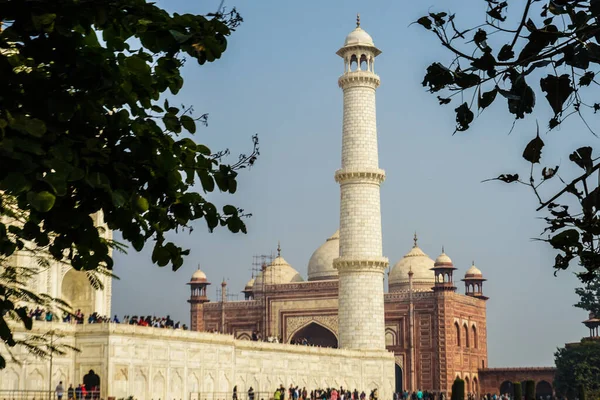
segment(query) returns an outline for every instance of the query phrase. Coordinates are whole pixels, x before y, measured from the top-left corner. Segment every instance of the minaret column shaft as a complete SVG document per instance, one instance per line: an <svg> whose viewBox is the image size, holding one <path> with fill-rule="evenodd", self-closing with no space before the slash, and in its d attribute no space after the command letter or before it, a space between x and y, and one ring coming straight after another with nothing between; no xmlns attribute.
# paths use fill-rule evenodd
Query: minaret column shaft
<svg viewBox="0 0 600 400"><path fill-rule="evenodd" d="M344 94L342 152L341 169L336 172L335 177L340 186L340 257L333 262L339 273L339 343L341 348L358 349L385 350L384 294L383 289L384 272L388 264L387 258L382 257L382 244L380 198L380 185L385 177L385 172L378 167L378 152L376 118L375 92L380 82L379 77L367 68L366 72L361 70L346 72L338 80ZM376 49L351 49L347 52L366 53L368 58Z"/></svg>

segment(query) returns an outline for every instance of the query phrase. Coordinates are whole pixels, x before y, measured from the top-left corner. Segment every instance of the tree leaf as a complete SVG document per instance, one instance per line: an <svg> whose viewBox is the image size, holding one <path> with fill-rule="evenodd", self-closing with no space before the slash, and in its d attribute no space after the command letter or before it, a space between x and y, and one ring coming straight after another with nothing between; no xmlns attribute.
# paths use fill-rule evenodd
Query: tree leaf
<svg viewBox="0 0 600 400"><path fill-rule="evenodd" d="M540 82L540 87L542 91L546 93L546 97L556 116L562 112L564 103L570 96L574 90L571 84L570 75L564 74L560 76L549 75L545 78L542 78Z"/></svg>
<svg viewBox="0 0 600 400"><path fill-rule="evenodd" d="M549 243L556 249L563 249L575 246L579 244L579 240L580 236L578 231L575 229L569 229L563 231L549 239Z"/></svg>
<svg viewBox="0 0 600 400"><path fill-rule="evenodd" d="M506 44L504 45L503 45L499 53L498 54L498 60L503 62L509 60L514 57L514 52L512 47L510 44Z"/></svg>
<svg viewBox="0 0 600 400"><path fill-rule="evenodd" d="M27 199L31 206L38 211L43 212L47 212L51 210L55 203L56 197L51 193L47 191L35 192L30 191L27 195Z"/></svg>
<svg viewBox="0 0 600 400"><path fill-rule="evenodd" d="M542 149L544 146L544 142L539 136L539 126L538 131L536 137L529 142L526 147L523 153L523 158L531 163L539 163L541 157Z"/></svg>
<svg viewBox="0 0 600 400"><path fill-rule="evenodd" d="M184 129L185 128L189 133L193 133L192 134L196 132L196 123L193 118L187 115L183 115L180 119L180 121Z"/></svg>
<svg viewBox="0 0 600 400"><path fill-rule="evenodd" d="M46 132L46 126L43 120L22 115L20 115L9 121L9 126L14 129L26 134L36 137L42 137Z"/></svg>
<svg viewBox="0 0 600 400"><path fill-rule="evenodd" d="M225 215L237 215L237 208L231 205L226 205L223 207L223 211Z"/></svg>
<svg viewBox="0 0 600 400"><path fill-rule="evenodd" d="M578 149L569 156L569 159L581 168L587 171L591 171L593 166L592 153L592 147L586 146Z"/></svg>
<svg viewBox="0 0 600 400"><path fill-rule="evenodd" d="M589 86L593 80L595 76L595 73L591 71L586 71L583 76L580 77L579 81L579 85L582 86Z"/></svg>
<svg viewBox="0 0 600 400"><path fill-rule="evenodd" d="M544 167L542 171L542 176L543 180L547 180L550 179L555 176L558 171L559 167L559 166L554 167L556 168L552 168Z"/></svg>
<svg viewBox="0 0 600 400"><path fill-rule="evenodd" d="M466 102L455 109L456 115L456 120L457 124L456 129L458 131L464 131L469 128L469 124L473 121L474 117L474 113L470 110Z"/></svg>
<svg viewBox="0 0 600 400"><path fill-rule="evenodd" d="M430 18L426 16L422 16L424 17L419 18L416 22L424 27L429 30L431 30L432 26L432 22Z"/></svg>
<svg viewBox="0 0 600 400"><path fill-rule="evenodd" d="M432 63L427 69L426 74L422 83L423 86L429 86L429 91L432 93L436 92L454 83L454 75L450 70L439 63Z"/></svg>
<svg viewBox="0 0 600 400"><path fill-rule="evenodd" d="M484 109L491 105L495 99L498 92L497 88L492 90L488 92L485 92L478 97L478 107L482 109Z"/></svg>

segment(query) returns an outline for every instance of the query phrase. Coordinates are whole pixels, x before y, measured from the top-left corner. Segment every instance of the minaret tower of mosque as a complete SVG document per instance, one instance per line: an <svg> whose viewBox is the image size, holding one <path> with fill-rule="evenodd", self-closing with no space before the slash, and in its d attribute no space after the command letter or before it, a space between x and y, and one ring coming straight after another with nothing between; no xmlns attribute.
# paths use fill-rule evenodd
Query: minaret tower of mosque
<svg viewBox="0 0 600 400"><path fill-rule="evenodd" d="M370 35L360 27L360 19L357 15L357 26L346 38L344 45L337 53L344 61L344 72L337 82L343 91L343 127L341 168L335 172L335 179L340 185L341 192L339 241L340 245L339 258L335 259L334 266L339 272L339 344L341 348L358 349L385 350L384 297L384 272L388 265L388 259L382 256L382 242L380 200L380 184L385 180L385 173L378 165L378 154L375 93L381 79L374 72L374 59L382 52L376 48Z"/></svg>

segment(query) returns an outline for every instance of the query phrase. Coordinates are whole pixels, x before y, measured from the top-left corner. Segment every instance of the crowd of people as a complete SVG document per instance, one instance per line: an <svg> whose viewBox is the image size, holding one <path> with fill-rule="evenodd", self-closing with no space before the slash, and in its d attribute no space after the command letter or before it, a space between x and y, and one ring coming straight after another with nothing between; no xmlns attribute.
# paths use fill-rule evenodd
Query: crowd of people
<svg viewBox="0 0 600 400"><path fill-rule="evenodd" d="M179 321L172 320L168 314L166 317L146 316L132 316L126 315L121 321L116 314L112 319L106 316L102 316L95 312L86 317L79 308L75 313L66 313L60 319L50 310L45 310L38 307L28 313L29 317L37 321L45 321L49 322L62 320L63 323L83 324L86 320L88 324L109 323L124 324L153 327L158 328L166 328L188 330L187 325L183 324Z"/></svg>
<svg viewBox="0 0 600 400"><path fill-rule="evenodd" d="M273 336L269 336L263 339L261 333L257 331L252 331L251 341L259 341L271 343L283 343L282 337ZM320 346L312 343L310 338L295 338L291 339L289 344L309 346L320 347L326 347L324 346Z"/></svg>
<svg viewBox="0 0 600 400"><path fill-rule="evenodd" d="M291 385L287 390L282 384L276 389L272 395L269 393L270 398L274 400L355 400L367 400L367 396L364 391L360 392L356 389L352 391L340 387L339 390L337 388L317 389L309 391L304 386L301 390L298 386ZM247 400L264 400L263 398L259 399L255 399L255 394L253 387L250 387L247 393ZM375 389L370 391L368 400L378 400L378 391ZM237 386L234 386L232 400L240 400L238 396Z"/></svg>
<svg viewBox="0 0 600 400"><path fill-rule="evenodd" d="M100 378L92 369L83 378L83 383L78 384L75 388L71 383L66 390L61 380L57 386L56 385L55 392L57 400L62 400L66 393L68 400L100 400Z"/></svg>

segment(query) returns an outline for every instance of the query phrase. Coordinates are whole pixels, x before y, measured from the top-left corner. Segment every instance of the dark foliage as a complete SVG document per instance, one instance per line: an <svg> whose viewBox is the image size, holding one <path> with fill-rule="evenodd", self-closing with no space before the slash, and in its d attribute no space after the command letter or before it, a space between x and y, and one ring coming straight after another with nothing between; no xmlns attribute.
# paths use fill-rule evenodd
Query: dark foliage
<svg viewBox="0 0 600 400"><path fill-rule="evenodd" d="M201 64L219 59L227 46L227 38L242 20L235 10L207 15L170 14L147 0L3 0L0 6L0 96L0 217L15 213L22 218L21 223L12 223L0 218L0 265L3 279L0 283L0 336L8 347L16 344L6 323L7 318L19 319L28 327L32 326L24 309L16 306L22 293L6 289L17 280L10 257L29 243L47 252L48 256L83 271L111 270L113 265L110 249L116 244L101 235L91 216L101 211L110 229L121 232L123 239L139 252L150 240L153 246L152 262L178 270L188 252L165 238L166 233L189 227L191 221L203 218L211 231L221 224L233 232L246 232L243 210L226 204L221 211L205 197L216 189L233 194L236 190L238 170L253 164L258 154L257 138L251 155L242 155L232 166L221 162L227 151L213 153L205 146L190 139L199 124L206 124L206 115L194 117L192 107L178 106L166 98L177 94L183 85L181 70L186 59ZM34 304L41 299L29 296Z"/></svg>
<svg viewBox="0 0 600 400"><path fill-rule="evenodd" d="M464 400L465 394L465 384L464 380L463 380L458 377L457 377L453 383L452 388L451 400Z"/></svg>
<svg viewBox="0 0 600 400"><path fill-rule="evenodd" d="M494 103L504 103L509 114L517 121L542 108L550 110L553 116L547 122L548 130L554 130L572 115L580 117L593 139L597 137L585 118L600 110L600 103L590 87L599 85L595 78L600 62L600 0L567 0L563 1L529 0L509 3L522 8L516 20L507 19L508 1L483 0L487 5L487 11L472 28L462 29L455 21L455 15L444 12L430 13L415 22L432 33L453 58L450 63L436 62L427 67L423 83L431 93L436 93L441 105L450 104L458 94L459 104L455 109L456 119L456 132L468 130L477 116ZM539 202L538 211L545 210L546 228L541 239L558 251L554 263L555 273L568 268L575 261L584 269L578 276L585 286L600 274L600 170L600 159L591 146L565 149L568 159L582 170L578 176L559 176L557 165L543 165L544 140L551 140L552 136L542 139L538 127L521 155L530 164L527 179L520 179L517 173L505 173L492 180L525 185L531 189ZM600 312L600 303L583 302L578 305L589 311ZM546 98L536 103L536 91Z"/></svg>
<svg viewBox="0 0 600 400"><path fill-rule="evenodd" d="M583 340L581 343L558 349L555 355L555 362L557 369L554 382L555 389L558 396L566 396L568 399L573 400L578 397L581 400L581 391L585 392L587 398L596 399L600 397L600 342L591 340Z"/></svg>
<svg viewBox="0 0 600 400"><path fill-rule="evenodd" d="M522 400L522 386L520 382L516 382L514 383L513 384L513 389L514 397L512 397L516 400Z"/></svg>
<svg viewBox="0 0 600 400"><path fill-rule="evenodd" d="M536 399L535 394L535 381L532 380L528 380L524 382L525 386L525 400L534 400Z"/></svg>

